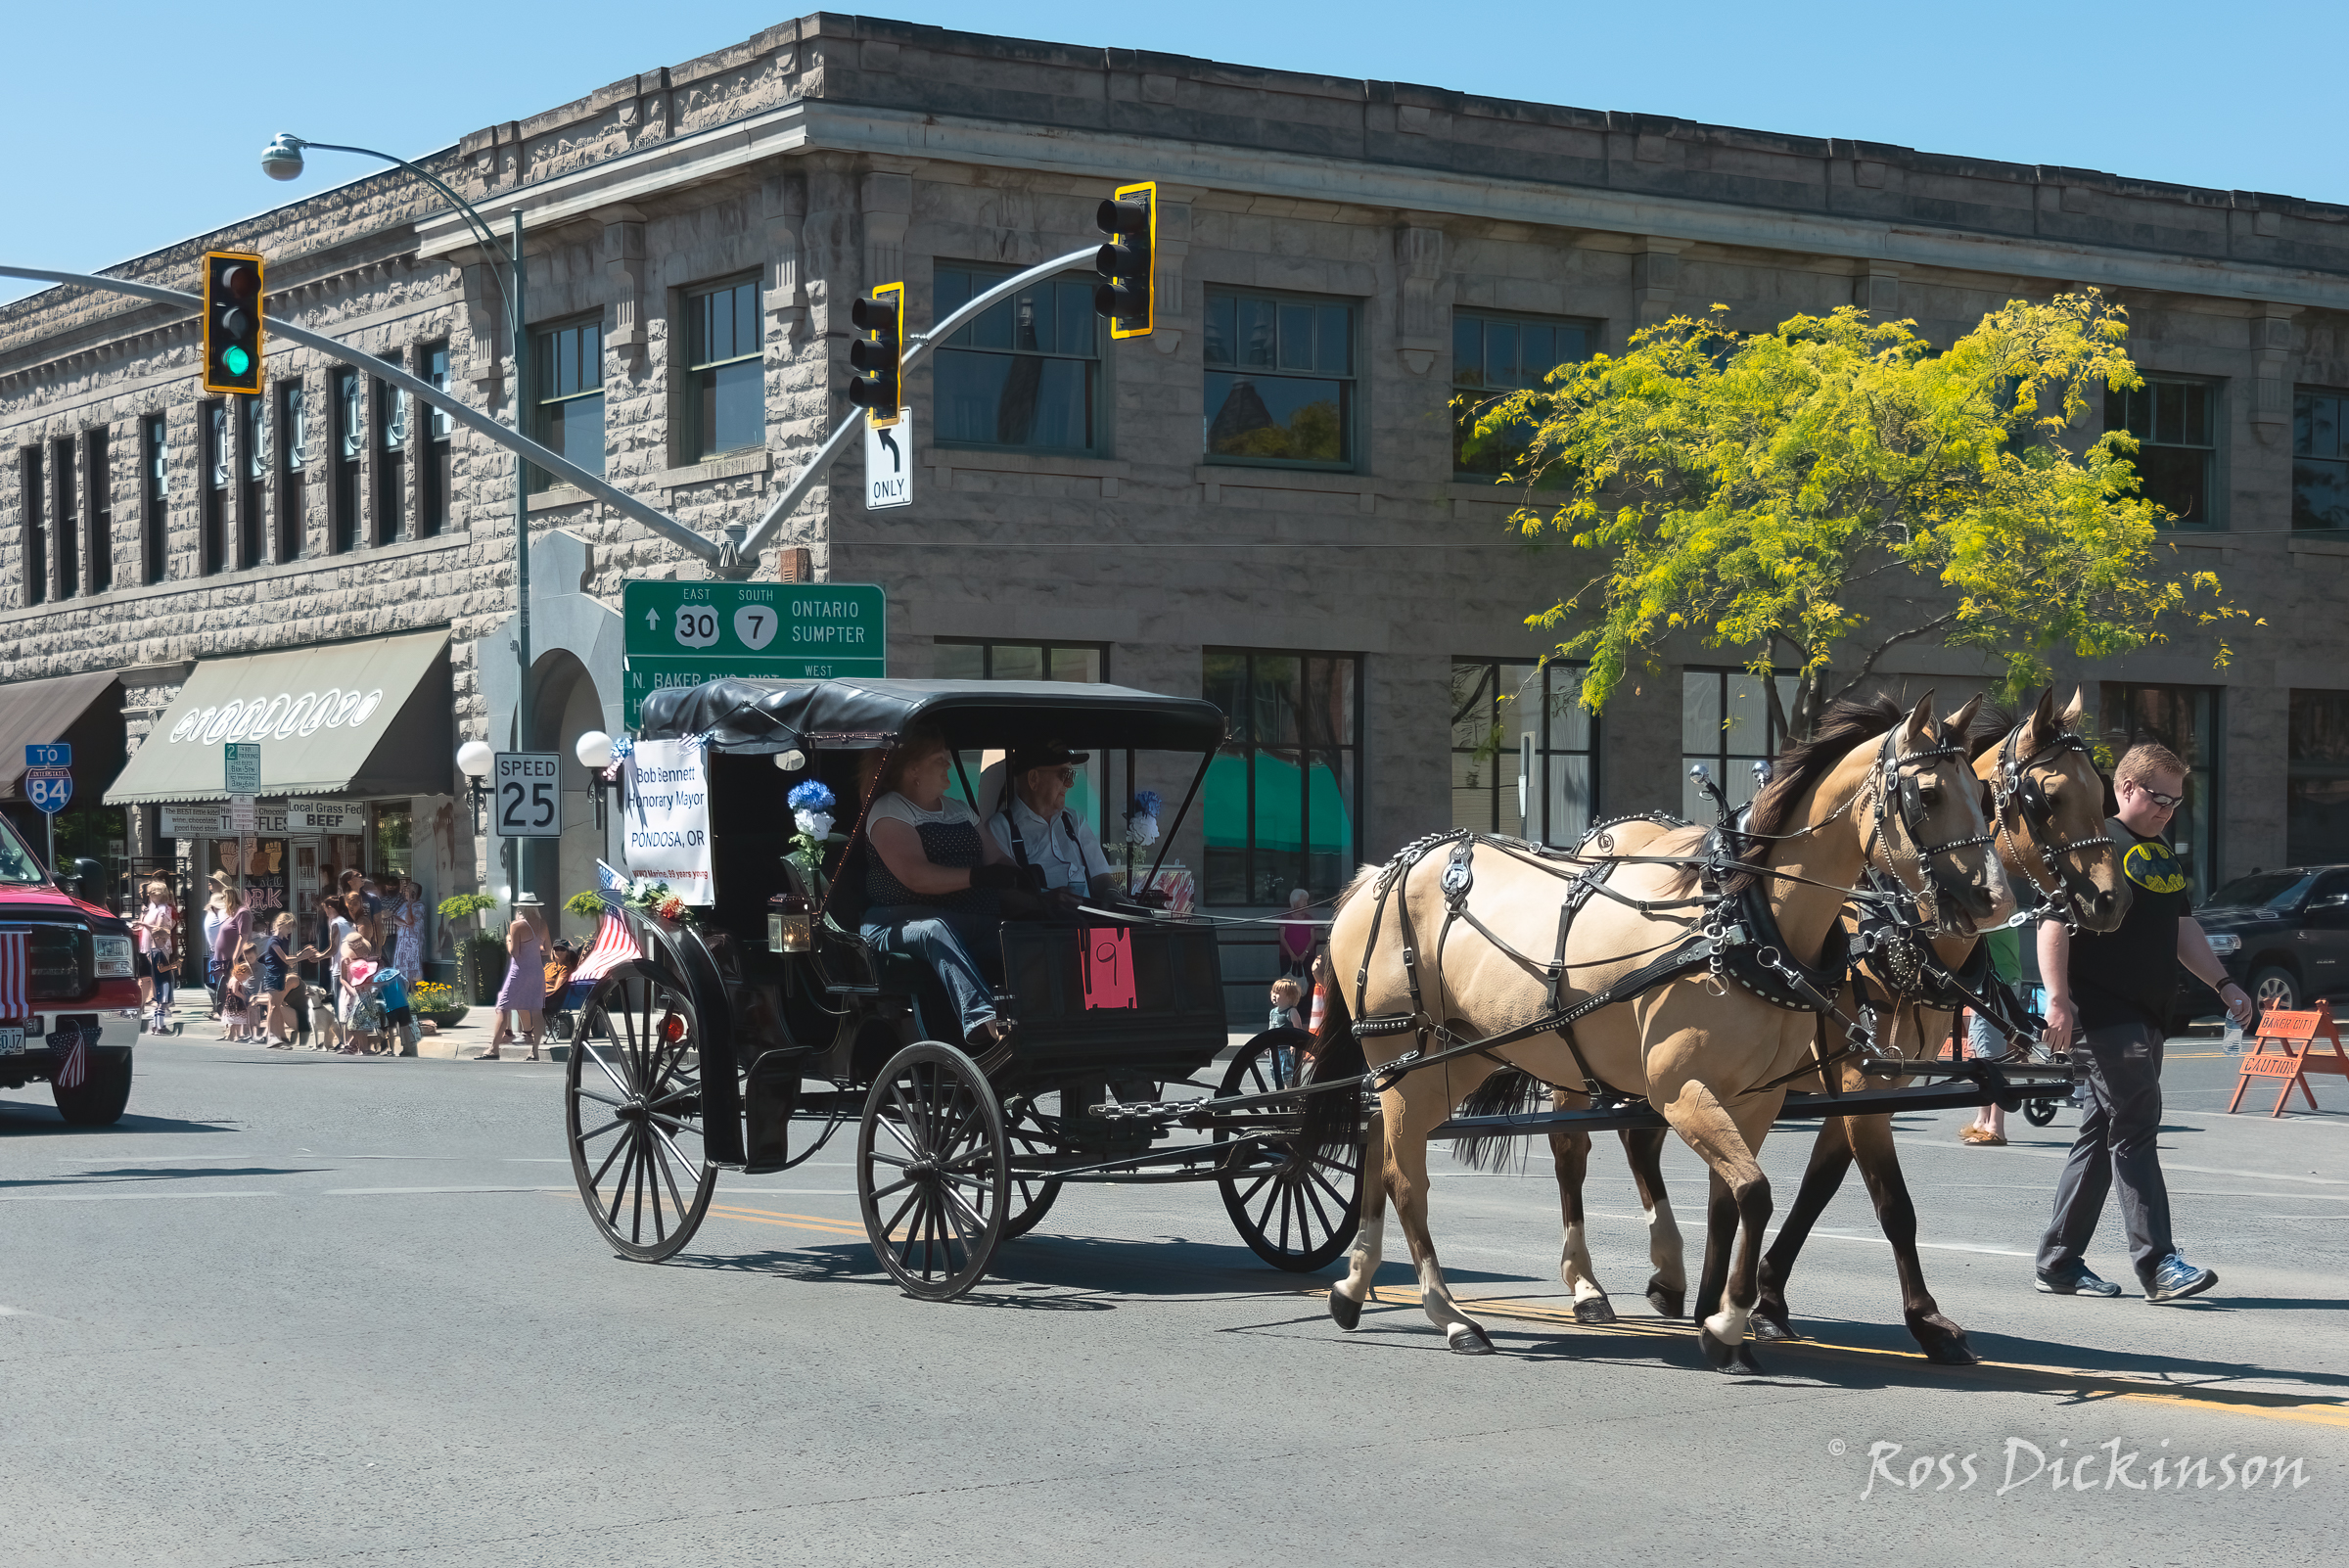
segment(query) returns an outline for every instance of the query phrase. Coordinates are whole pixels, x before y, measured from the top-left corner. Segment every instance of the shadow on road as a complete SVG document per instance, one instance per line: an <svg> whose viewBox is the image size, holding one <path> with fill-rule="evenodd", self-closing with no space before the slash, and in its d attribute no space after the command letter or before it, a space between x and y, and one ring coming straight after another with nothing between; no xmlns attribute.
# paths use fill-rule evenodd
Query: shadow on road
<svg viewBox="0 0 2349 1568"><path fill-rule="evenodd" d="M338 1168L206 1167L202 1168L150 1168L127 1167L108 1170L94 1170L64 1177L0 1180L0 1188L106 1186L145 1181L205 1177L275 1176L330 1172Z"/></svg>
<svg viewBox="0 0 2349 1568"><path fill-rule="evenodd" d="M241 1124L203 1122L126 1114L110 1127L83 1127L67 1124L53 1107L26 1101L0 1100L0 1136L69 1133L77 1135L115 1135L132 1133L227 1133L245 1130Z"/></svg>

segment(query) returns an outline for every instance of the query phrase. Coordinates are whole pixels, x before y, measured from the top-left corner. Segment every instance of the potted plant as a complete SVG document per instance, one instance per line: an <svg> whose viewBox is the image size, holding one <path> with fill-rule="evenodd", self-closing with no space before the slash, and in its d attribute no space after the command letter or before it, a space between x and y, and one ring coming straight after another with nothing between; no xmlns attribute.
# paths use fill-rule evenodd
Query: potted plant
<svg viewBox="0 0 2349 1568"><path fill-rule="evenodd" d="M448 1029L461 1022L469 1010L453 988L435 982L419 982L409 988L410 1006L418 1020L432 1022L437 1029Z"/></svg>
<svg viewBox="0 0 2349 1568"><path fill-rule="evenodd" d="M443 919L454 921L473 919L477 929L459 945L470 974L470 988L474 1005L494 1005L497 989L503 978L506 957L504 941L480 929L480 916L496 905L497 899L486 893L457 894L442 900L437 908Z"/></svg>

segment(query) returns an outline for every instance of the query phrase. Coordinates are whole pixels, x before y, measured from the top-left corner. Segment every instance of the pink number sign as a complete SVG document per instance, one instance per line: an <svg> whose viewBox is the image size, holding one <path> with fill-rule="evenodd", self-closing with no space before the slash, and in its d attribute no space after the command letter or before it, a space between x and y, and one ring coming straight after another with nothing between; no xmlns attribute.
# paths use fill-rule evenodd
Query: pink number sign
<svg viewBox="0 0 2349 1568"><path fill-rule="evenodd" d="M1137 1009L1138 1005L1131 960L1129 930L1123 927L1085 928L1082 934L1084 1003L1086 1009Z"/></svg>

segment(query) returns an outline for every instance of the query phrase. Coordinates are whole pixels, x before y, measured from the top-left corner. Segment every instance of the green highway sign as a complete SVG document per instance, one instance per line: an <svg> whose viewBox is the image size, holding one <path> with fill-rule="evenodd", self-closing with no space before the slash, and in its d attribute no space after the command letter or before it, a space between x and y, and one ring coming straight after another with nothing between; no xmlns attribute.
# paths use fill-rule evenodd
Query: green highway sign
<svg viewBox="0 0 2349 1568"><path fill-rule="evenodd" d="M789 680L886 675L885 592L878 584L697 581L632 579L623 585L623 722L631 731L639 725L642 700L654 690L732 677Z"/></svg>

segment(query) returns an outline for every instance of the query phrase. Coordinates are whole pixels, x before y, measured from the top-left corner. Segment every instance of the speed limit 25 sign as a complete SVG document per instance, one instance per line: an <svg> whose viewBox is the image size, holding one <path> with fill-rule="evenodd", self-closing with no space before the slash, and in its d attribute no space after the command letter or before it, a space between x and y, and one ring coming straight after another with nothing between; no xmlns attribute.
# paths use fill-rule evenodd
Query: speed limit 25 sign
<svg viewBox="0 0 2349 1568"><path fill-rule="evenodd" d="M560 838L562 829L560 758L557 753L494 753L492 776L494 795L494 823L497 836L505 838Z"/></svg>

